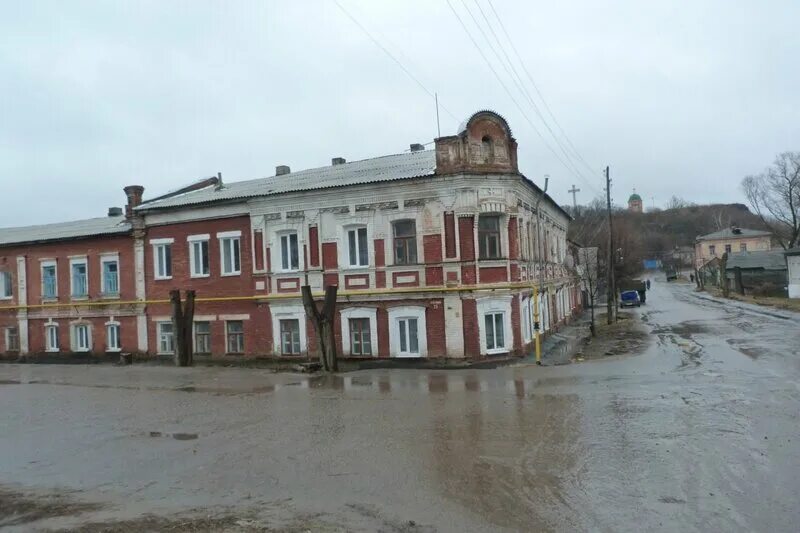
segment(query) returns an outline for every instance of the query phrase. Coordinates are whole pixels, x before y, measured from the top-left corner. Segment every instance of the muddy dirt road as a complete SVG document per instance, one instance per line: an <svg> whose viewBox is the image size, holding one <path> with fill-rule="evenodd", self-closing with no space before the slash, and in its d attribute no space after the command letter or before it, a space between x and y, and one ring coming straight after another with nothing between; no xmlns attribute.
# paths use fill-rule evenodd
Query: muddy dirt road
<svg viewBox="0 0 800 533"><path fill-rule="evenodd" d="M376 370L320 379L247 369L0 365L0 525L19 531L64 527L89 531L194 530L439 531L796 531L800 516L800 316L787 320L698 298L687 285L656 283L640 313L652 335L647 349L639 355L557 367L516 366L490 370L450 371Z"/></svg>

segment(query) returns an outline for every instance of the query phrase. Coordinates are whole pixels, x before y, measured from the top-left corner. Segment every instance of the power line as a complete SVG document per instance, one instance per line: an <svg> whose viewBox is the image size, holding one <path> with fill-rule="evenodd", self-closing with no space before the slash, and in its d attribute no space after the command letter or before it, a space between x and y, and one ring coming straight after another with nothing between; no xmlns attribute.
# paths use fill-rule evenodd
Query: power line
<svg viewBox="0 0 800 533"><path fill-rule="evenodd" d="M446 0L449 7L464 31L479 53L497 80L523 116L543 142L548 149L565 168L581 180L586 181L580 174L578 174L568 165L564 161L554 149L550 145L536 126L531 120L506 85L482 50L452 5L450 0ZM592 186L587 182L590 187Z"/></svg>
<svg viewBox="0 0 800 533"><path fill-rule="evenodd" d="M582 176L582 172L573 161L574 156L569 153L551 127L531 95L504 47L478 0L473 0L473 2L478 9L487 27L491 33L498 47L505 58L505 62L500 56L464 0L461 1L464 7L491 49L502 65L506 72L512 80L519 91L528 101L536 114L552 137L561 152L577 173Z"/></svg>
<svg viewBox="0 0 800 533"><path fill-rule="evenodd" d="M546 110L562 134L564 138L577 157L591 173L597 172L585 160L574 145L565 131L556 118L549 105L539 89L532 76L528 70L506 28L494 6L492 0L487 1L499 24L515 55L527 77L543 104Z"/></svg>
<svg viewBox="0 0 800 533"><path fill-rule="evenodd" d="M384 46L348 11L340 4L338 0L333 0L337 6L378 48L400 67L401 70L432 98L436 101L436 96L434 92L430 90L394 55ZM439 102L439 106L458 124L459 119L443 105Z"/></svg>

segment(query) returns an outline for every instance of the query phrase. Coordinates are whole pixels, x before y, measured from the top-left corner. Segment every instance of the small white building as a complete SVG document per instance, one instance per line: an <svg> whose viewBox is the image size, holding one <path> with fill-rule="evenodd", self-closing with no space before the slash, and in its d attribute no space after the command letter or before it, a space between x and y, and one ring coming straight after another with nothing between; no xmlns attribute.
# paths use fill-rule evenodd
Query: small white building
<svg viewBox="0 0 800 533"><path fill-rule="evenodd" d="M787 271L788 293L788 298L800 298L800 246L786 251Z"/></svg>

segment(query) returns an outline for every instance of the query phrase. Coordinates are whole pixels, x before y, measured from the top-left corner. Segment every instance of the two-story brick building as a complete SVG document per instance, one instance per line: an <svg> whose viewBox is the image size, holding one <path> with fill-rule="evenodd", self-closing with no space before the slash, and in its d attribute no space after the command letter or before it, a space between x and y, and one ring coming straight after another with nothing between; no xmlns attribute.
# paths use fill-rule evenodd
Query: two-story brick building
<svg viewBox="0 0 800 533"><path fill-rule="evenodd" d="M348 357L481 357L499 354L520 354L528 350L533 334L533 286L540 277L544 280L541 323L546 332L572 314L579 304L577 279L565 266L568 215L517 169L517 145L504 118L486 110L472 115L454 136L436 138L434 151L415 144L404 153L353 162L334 157L330 166L296 172L279 165L273 177L230 183L214 177L164 196L144 201L142 187L126 187L128 205L120 229L128 248L120 254L119 272L130 275L130 291L137 315L123 337L124 350L170 355L175 347L167 297L171 288L195 289L197 296L193 344L198 355L305 357L316 345L300 300L300 286L309 284L316 293L333 283L339 287L336 331L339 352ZM31 261L22 249L7 255L15 261ZM33 312L20 299L17 316ZM114 306L108 306L103 317L110 317Z"/></svg>

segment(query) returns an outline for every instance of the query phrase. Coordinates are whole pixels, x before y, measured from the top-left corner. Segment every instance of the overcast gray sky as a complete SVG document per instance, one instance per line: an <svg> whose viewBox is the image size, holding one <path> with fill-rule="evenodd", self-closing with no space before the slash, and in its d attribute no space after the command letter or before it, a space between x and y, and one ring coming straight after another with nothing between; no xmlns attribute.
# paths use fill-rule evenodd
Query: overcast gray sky
<svg viewBox="0 0 800 533"><path fill-rule="evenodd" d="M220 171L227 182L271 175L278 163L300 169L326 165L334 155L354 160L404 151L411 142L429 142L437 135L433 100L391 60L331 1L79 1L3 1L0 20L0 227L103 216L107 207L124 204L123 185L142 184L151 197ZM442 134L454 134L459 122L478 109L491 108L506 116L519 142L520 170L536 182L549 173L551 194L561 203L572 201L566 191L573 183L580 188L578 203L588 203L602 187L601 167L611 165L615 203L624 203L634 186L648 205L664 203L673 194L698 203L744 201L737 185L744 175L762 170L779 151L800 150L800 3L796 1L531 1L491 0L528 69L558 121L594 173L578 162L586 183L562 166L525 118L526 113L562 159L566 158L482 37L461 0L450 1L521 107L515 105L479 54L445 1L339 1L430 90L438 92L442 106L441 119ZM477 0L512 59L513 55L487 0ZM494 39L474 0L464 0L490 40ZM517 63L527 91L536 94Z"/></svg>

